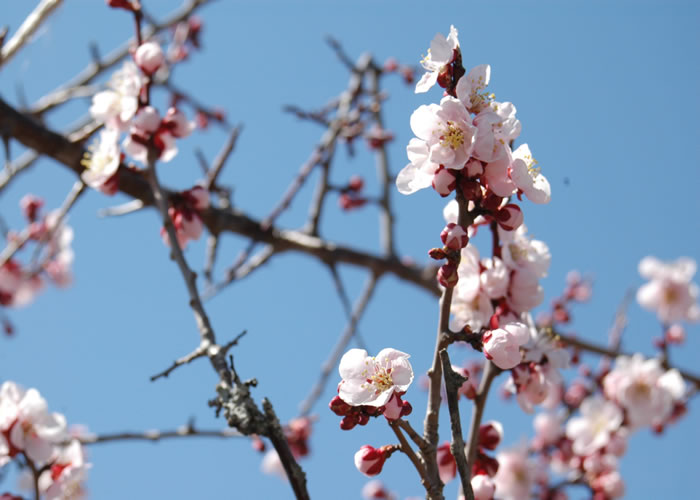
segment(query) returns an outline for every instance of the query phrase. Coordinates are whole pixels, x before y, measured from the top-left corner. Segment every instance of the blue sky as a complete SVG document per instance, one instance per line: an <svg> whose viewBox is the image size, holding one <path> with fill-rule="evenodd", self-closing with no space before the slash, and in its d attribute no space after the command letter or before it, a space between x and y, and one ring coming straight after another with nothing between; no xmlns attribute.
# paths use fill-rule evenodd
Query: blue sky
<svg viewBox="0 0 700 500"><path fill-rule="evenodd" d="M417 64L435 33L458 27L465 66L492 65L491 91L516 105L523 128L519 143L527 142L552 185L552 202L545 206L522 203L529 231L548 244L554 258L545 285L546 303L560 292L569 269L591 273L596 281L592 301L575 310L575 331L583 337L603 343L616 308L628 288L641 285L636 263L647 254L670 260L683 255L700 258L699 146L700 70L698 63L700 9L695 2L641 1L336 2L220 1L202 10L204 51L177 69L176 82L204 102L224 108L231 122L245 125L222 181L234 186L234 205L259 218L267 215L319 139L322 129L281 112L285 104L319 108L346 87L348 74L322 40L328 33L339 40L353 59L370 50L380 62L393 55L402 63ZM67 290L49 289L29 308L8 312L18 331L13 339L0 339L0 376L40 390L55 410L98 433L176 427L193 417L201 428L223 427L206 405L217 379L206 362L195 363L154 384L147 378L197 346L198 336L181 279L161 242L156 214L149 211L120 218L98 219L97 210L126 201L89 192L69 216L75 231L75 284ZM346 322L327 270L306 256L286 254L206 303L220 340L249 330L234 353L240 374L260 380L255 398L270 397L283 421L294 416ZM90 448L93 467L88 485L92 498L292 498L285 483L259 473L259 459L246 440L192 440L154 444L119 443ZM0 94L15 104L19 85L30 103L83 68L89 59L88 43L95 41L103 54L131 35L131 19L92 0L68 1L34 40L0 73ZM622 464L630 498L692 498L700 433L694 401L688 416L659 439L645 430L634 435ZM415 371L426 371L432 355L437 308L435 299L392 278L383 279L359 328L372 352L390 346L410 353ZM306 468L312 498L356 499L365 480L352 466L352 455L362 444L392 444L394 437L379 420L364 428L340 432L337 418L325 408L337 381L335 377L314 412L319 416ZM442 200L428 189L406 198L394 192L399 254L422 261L442 228ZM28 191L44 197L51 208L59 205L75 178L45 159L0 195L0 214L15 228L22 224L17 202ZM439 100L439 91L417 96L397 78L387 78L386 125L397 135L388 152L394 174L405 164L405 145L412 136L407 120L416 106ZM331 202L320 227L328 239L378 252L376 213L370 208L344 215ZM216 128L183 141L178 158L160 169L167 185L187 189L199 176L194 147L213 159L225 136ZM531 433L531 419L493 393L485 417L504 421L507 445ZM651 339L660 333L654 316L632 305L624 348L652 354ZM406 458L396 455L381 476L403 498L423 491ZM373 157L360 147L354 159L339 150L335 173L338 184L359 173L375 190ZM693 370L700 347L700 328L690 326L686 345L672 352L672 362ZM304 222L312 189L306 187L279 224L294 229ZM60 129L87 110L88 100L80 100L49 117L50 126ZM34 2L4 2L2 23L16 29ZM246 241L228 234L222 241L218 271L233 260ZM349 266L340 270L353 300L361 290L366 274ZM415 410L410 420L420 428L426 397L416 388L409 395ZM205 245L200 241L186 251L193 268L201 269ZM144 0L153 13L166 14L177 2ZM455 350L454 362L475 355ZM455 483L447 486L448 497L456 495Z"/></svg>

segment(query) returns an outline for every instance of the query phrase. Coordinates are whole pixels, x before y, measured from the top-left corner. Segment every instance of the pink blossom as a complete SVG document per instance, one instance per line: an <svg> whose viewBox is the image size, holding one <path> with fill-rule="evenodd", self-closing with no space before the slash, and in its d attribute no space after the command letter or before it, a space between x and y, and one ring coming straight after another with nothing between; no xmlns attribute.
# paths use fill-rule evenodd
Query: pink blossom
<svg viewBox="0 0 700 500"><path fill-rule="evenodd" d="M592 482L592 486L595 490L603 492L607 498L612 499L623 498L625 491L625 484L619 472L614 470L598 477Z"/></svg>
<svg viewBox="0 0 700 500"><path fill-rule="evenodd" d="M110 195L115 193L118 187L117 183L109 182L116 176L121 160L121 154L118 144L118 139L119 131L112 129L105 129L100 134L99 140L96 141L90 149L90 153L86 153L86 157L80 162L85 168L81 175L82 180L89 186Z"/></svg>
<svg viewBox="0 0 700 500"><path fill-rule="evenodd" d="M549 386L545 370L542 365L534 363L522 364L514 368L511 374L511 378L508 382L507 387L517 393L517 401L520 407L527 413L532 413L534 410L534 406L544 402L549 392Z"/></svg>
<svg viewBox="0 0 700 500"><path fill-rule="evenodd" d="M432 184L431 184L434 190L443 197L447 196L456 188L456 177L450 170L440 166L436 171L433 177Z"/></svg>
<svg viewBox="0 0 700 500"><path fill-rule="evenodd" d="M474 495L474 500L492 500L496 489L494 482L487 474L480 474L474 476L471 480L471 484Z"/></svg>
<svg viewBox="0 0 700 500"><path fill-rule="evenodd" d="M140 110L131 123L128 137L124 140L123 145L125 152L135 160L147 165L149 147L155 149L158 153L158 157L162 162L167 162L173 159L177 153L174 137L168 128L161 126L161 119L157 110L149 105Z"/></svg>
<svg viewBox="0 0 700 500"><path fill-rule="evenodd" d="M513 153L513 161L510 168L510 176L515 184L529 199L535 203L542 204L548 203L551 198L551 190L549 182L540 172L540 168L535 166L537 163L532 156L527 144L522 144Z"/></svg>
<svg viewBox="0 0 700 500"><path fill-rule="evenodd" d="M616 359L615 368L603 380L603 385L606 396L616 402L626 410L626 415L631 427L637 427L661 424L671 415L674 403L682 398L685 392L685 383L677 370L673 369L665 372L657 359L645 359L640 353L631 357L621 356Z"/></svg>
<svg viewBox="0 0 700 500"><path fill-rule="evenodd" d="M68 446L61 451L49 470L45 471L39 478L40 489L45 492L46 500L79 500L86 497L84 484L87 479L87 472L92 464L86 463L85 450L78 440L73 440Z"/></svg>
<svg viewBox="0 0 700 500"><path fill-rule="evenodd" d="M563 425L564 415L546 412L537 414L533 422L533 424L537 437L543 445L547 445L554 444L564 433Z"/></svg>
<svg viewBox="0 0 700 500"><path fill-rule="evenodd" d="M639 271L641 275L651 281L640 288L637 293L637 300L641 306L656 313L660 321L667 324L685 320L691 322L700 321L700 305L698 305L698 298L700 290L696 284L691 281L696 271L696 264L694 260L687 257L683 257L671 262L663 262L653 257L646 257L639 263Z"/></svg>
<svg viewBox="0 0 700 500"><path fill-rule="evenodd" d="M94 95L90 109L90 113L94 119L110 128L124 131L128 127L128 123L135 114L138 108L138 97L144 83L144 78L139 71L136 65L131 62L125 62L121 69L113 74L108 84L109 90L102 91Z"/></svg>
<svg viewBox="0 0 700 500"><path fill-rule="evenodd" d="M410 125L417 138L410 141L407 150L410 163L399 172L396 181L397 189L403 194L409 194L431 185L439 164L449 169L463 169L470 156L476 136L476 128L472 124L472 119L462 103L453 97L447 96L441 100L440 105L433 104L420 106L411 116Z"/></svg>
<svg viewBox="0 0 700 500"><path fill-rule="evenodd" d="M540 278L546 276L551 260L551 256L548 246L542 241L530 239L527 234L527 227L522 225L514 231L499 230L499 234L502 244L502 256L505 263L508 268L514 270L527 270L531 272L536 276Z"/></svg>
<svg viewBox="0 0 700 500"><path fill-rule="evenodd" d="M366 483L362 489L362 495L365 500L383 500L381 499L389 500L395 497L389 492L381 481L377 479L375 479Z"/></svg>
<svg viewBox="0 0 700 500"><path fill-rule="evenodd" d="M484 102L484 99L481 93L489 85L491 69L489 64L482 64L473 68L465 75L460 78L455 89L457 97L461 100L470 111L477 113Z"/></svg>
<svg viewBox="0 0 700 500"><path fill-rule="evenodd" d="M370 357L364 349L352 349L345 353L340 362L339 371L342 378L338 391L341 399L351 406L359 406L363 405L378 407L386 404L395 392L402 393L406 391L413 380L413 371L409 361L409 355L391 348L385 348L375 357Z"/></svg>
<svg viewBox="0 0 700 500"><path fill-rule="evenodd" d="M385 447L375 448L369 445L364 445L356 453L354 457L355 466L360 472L369 477L379 474L382 470L384 463L388 457Z"/></svg>
<svg viewBox="0 0 700 500"><path fill-rule="evenodd" d="M521 356L520 347L528 341L530 337L529 331L525 325L521 323L514 322L497 329L489 331L485 334L483 339L484 345L484 353L488 359L492 360L498 367L505 370L513 368L521 362Z"/></svg>
<svg viewBox="0 0 700 500"><path fill-rule="evenodd" d="M192 131L197 127L193 122L189 121L183 112L175 107L170 107L163 119L163 127L169 131L175 138L184 138L190 135Z"/></svg>
<svg viewBox="0 0 700 500"><path fill-rule="evenodd" d="M436 34L432 41L427 55L421 60L421 64L426 71L417 84L415 90L416 93L423 93L428 91L438 80L438 76L445 66L450 64L454 58L454 51L459 48L458 33L457 29L451 25L449 34L447 38L440 33Z"/></svg>
<svg viewBox="0 0 700 500"><path fill-rule="evenodd" d="M566 436L573 441L573 451L578 455L588 455L605 447L610 441L612 434L620 428L623 418L620 408L615 404L606 400L599 395L587 397L580 405L580 416L570 419L566 427Z"/></svg>
<svg viewBox="0 0 700 500"><path fill-rule="evenodd" d="M499 499L510 500L528 500L531 496L531 492L536 476L536 465L529 459L527 447L522 446L501 452L497 456L499 467L494 479L497 494Z"/></svg>
<svg viewBox="0 0 700 500"><path fill-rule="evenodd" d="M520 312L526 312L531 310L538 306L542 301L544 297L544 292L542 287L539 283L539 278L535 273L529 270L518 270L511 273L507 298L509 306L515 311Z"/></svg>
<svg viewBox="0 0 700 500"><path fill-rule="evenodd" d="M509 280L509 272L502 260L497 257L484 259L480 262L483 269L480 275L480 281L481 289L490 299L497 299L503 297L506 293Z"/></svg>

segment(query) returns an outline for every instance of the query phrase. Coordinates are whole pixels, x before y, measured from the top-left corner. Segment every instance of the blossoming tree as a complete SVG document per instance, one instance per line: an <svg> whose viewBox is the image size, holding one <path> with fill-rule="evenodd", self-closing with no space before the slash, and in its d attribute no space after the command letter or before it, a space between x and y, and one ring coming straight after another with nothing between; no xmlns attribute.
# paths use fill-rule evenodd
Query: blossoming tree
<svg viewBox="0 0 700 500"><path fill-rule="evenodd" d="M224 168L232 162L242 126L231 126L225 113L207 101L206 92L180 89L175 78L201 50L203 20L194 13L209 1L191 0L162 21L151 15L147 1L108 0L103 8L113 22L134 27L134 38L104 59L93 49L94 61L76 77L27 106L0 99L0 127L7 157L0 193L45 155L75 179L63 202L53 211L38 194L26 193L18 204L24 227L4 227L5 245L0 256L0 313L7 336L5 349L12 352L14 339L33 336L14 315L39 299L48 282L62 288L82 286L72 278L74 239L80 238L80 227L68 224L80 209L76 202L92 189L102 197L126 196L125 203L110 203L101 215L128 221L151 208L158 215L159 255L178 276L198 336L170 364L153 355L150 380L141 381L157 390L161 380L206 357L209 383L193 395L227 426L210 429L191 422L174 430L95 432L98 422L70 422L34 388L7 372L0 388L0 466L4 472L1 499L77 499L90 495L90 474L102 467L87 448L100 443L130 440L233 438L251 443L253 450L237 450L246 461L258 451L263 472L281 477L295 498L338 496L338 484L314 490L314 476L304 470L312 448L334 450L333 440L352 440L356 473L375 478L346 497L396 498L393 482L377 480L404 455L402 481L421 486L411 493L429 498L564 500L579 491L596 500L623 498L626 487L620 468L633 435L649 430L659 434L688 418L688 404L700 385L698 373L677 363L676 353L685 348L687 326L700 321L695 261L691 256L665 260L650 256L629 264L647 281L631 295L662 332L640 353L622 349L629 301L622 302L606 339L589 340L571 333L573 308L592 297L592 278L570 271L563 290L545 307L543 286L553 259L545 230L535 239L526 226L531 214L556 199L558 186L548 180L549 165L540 166L532 154L547 145L525 143L528 123L521 124L515 104L493 95L491 65L471 63L475 56L462 44L456 27L434 36L418 68L391 58L381 62L367 53L354 61L334 38L328 43L350 75L347 88L320 110L288 108L293 117L322 125L322 138L279 199L261 218L245 211L224 179ZM328 271L348 323L329 354L297 413L264 396L268 372L284 392L301 383L293 370L310 363L308 341L287 324L274 334L298 333L282 362L268 362L277 337L254 326L213 320L214 298L246 285L242 278L261 275L274 259L287 252L302 253ZM394 279L429 296L434 333L403 330L415 351L358 327L381 282ZM413 135L405 149L408 164L396 170L388 160L394 135L385 123L385 81L392 80L430 98L407 118ZM398 253L396 194L411 195L400 202L422 204L420 190L442 203L419 250L425 257L419 262ZM182 164L187 143L219 127L226 141L213 162L200 150L196 155L202 175L179 190L166 187L167 170ZM378 214L380 252L329 238L324 222L372 210ZM21 52L62 1L42 0L13 34L4 37L0 66L22 57ZM533 424L529 437L505 446L505 418L489 411L500 387L511 408ZM364 174L339 170L338 150L346 145L351 156L361 147L375 157L377 185L367 186ZM57 132L46 116L85 98L87 115L69 131ZM299 229L286 229L283 222L315 181L304 223ZM364 273L366 282L353 306L345 267ZM206 239L205 264L199 277L189 248ZM405 314L397 299L380 310L390 321ZM328 443L317 440L315 428L335 420ZM256 334L267 338L258 350L246 350L245 341ZM293 278L304 294L312 277L305 272ZM106 283L100 291L114 310L120 308ZM226 237L240 237L244 243L232 255ZM352 453L337 478L352 473ZM273 178L282 176L277 170L251 165ZM266 147L273 150L279 130L272 130ZM272 151L258 151L256 161L263 161ZM365 440L368 427L379 442ZM308 316L320 307L308 302ZM252 299L242 295L236 308Z"/></svg>

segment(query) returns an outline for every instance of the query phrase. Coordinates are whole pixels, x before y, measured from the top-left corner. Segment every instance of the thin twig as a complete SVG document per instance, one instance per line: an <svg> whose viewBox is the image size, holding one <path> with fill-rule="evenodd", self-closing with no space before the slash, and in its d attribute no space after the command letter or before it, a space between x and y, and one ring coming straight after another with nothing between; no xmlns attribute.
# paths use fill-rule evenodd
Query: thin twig
<svg viewBox="0 0 700 500"><path fill-rule="evenodd" d="M207 174L205 189L210 190L216 185L218 177L227 161L234 149L239 135L243 125L238 125L232 129L228 137L226 142L217 156Z"/></svg>
<svg viewBox="0 0 700 500"><path fill-rule="evenodd" d="M309 414L315 404L321 396L331 373L337 365L339 360L346 348L356 329L357 325L369 302L376 287L378 281L378 277L372 273L368 279L363 290L354 307L352 315L347 325L327 359L321 367L321 373L316 383L307 397L300 406L300 415L304 416Z"/></svg>
<svg viewBox="0 0 700 500"><path fill-rule="evenodd" d="M180 438L221 438L244 437L241 433L233 429L229 428L218 430L202 430L196 429L190 426L184 426L174 430L168 431L154 430L150 430L142 432L124 432L120 433L79 436L78 439L82 444L87 445L116 442L117 441L146 441L157 442L165 439Z"/></svg>
<svg viewBox="0 0 700 500"><path fill-rule="evenodd" d="M467 462L464 450L465 446L462 434L461 421L459 409L458 395L458 391L467 378L456 372L452 369L450 360L447 349L441 349L440 355L445 383L448 406L450 417L452 433L452 439L450 449L455 460L461 481L462 490L466 500L474 500L474 495L471 484L471 477L470 462Z"/></svg>
<svg viewBox="0 0 700 500"><path fill-rule="evenodd" d="M413 464L421 479L421 482L426 490L429 490L430 486L430 481L427 475L423 461L418 457L410 445L401 431L401 428L397 421L388 421L389 424L399 440L400 444L400 451L404 453L410 460Z"/></svg>
<svg viewBox="0 0 700 500"><path fill-rule="evenodd" d="M154 381L162 377L167 378L172 371L183 365L188 364L198 358L208 355L208 348L204 345L200 345L199 347L187 355L175 360L171 366L165 370L150 377L150 381ZM238 344L238 341L248 332L245 330L220 348L224 356L225 356L230 348Z"/></svg>
<svg viewBox="0 0 700 500"><path fill-rule="evenodd" d="M389 163L386 145L383 141L381 144L376 147L376 162L377 176L380 183L381 194L378 201L380 208L380 234L382 246L385 255L390 256L395 255L394 240L394 218L391 211L390 194L394 187L389 170ZM379 82L381 73L379 69L373 66L369 72L370 92L373 98L373 102L371 107L372 113L376 126L383 130L383 121L381 111L380 89Z"/></svg>
<svg viewBox="0 0 700 500"><path fill-rule="evenodd" d="M144 204L140 199L136 199L116 206L104 208L98 211L98 217L108 217L121 216L133 213L141 210L144 208Z"/></svg>
<svg viewBox="0 0 700 500"><path fill-rule="evenodd" d="M0 65L7 63L31 38L36 31L47 19L54 10L62 4L63 0L42 0L32 12L27 17L9 41L4 44L0 52Z"/></svg>
<svg viewBox="0 0 700 500"><path fill-rule="evenodd" d="M32 107L29 113L35 116L41 116L64 102L62 98L66 89L76 87L86 86L104 71L113 67L129 55L129 51L134 44L133 38L109 53L102 61L93 61L79 73L67 82L41 98ZM212 0L190 0L159 24L147 27L144 31L144 38L149 38L188 18L194 11Z"/></svg>

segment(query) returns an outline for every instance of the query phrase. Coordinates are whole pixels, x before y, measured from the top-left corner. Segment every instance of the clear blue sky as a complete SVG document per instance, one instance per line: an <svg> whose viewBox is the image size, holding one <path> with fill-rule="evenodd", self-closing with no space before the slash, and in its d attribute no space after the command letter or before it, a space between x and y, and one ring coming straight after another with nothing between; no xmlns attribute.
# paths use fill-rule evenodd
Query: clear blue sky
<svg viewBox="0 0 700 500"><path fill-rule="evenodd" d="M261 218L270 210L318 141L321 130L281 112L285 103L311 108L323 105L345 87L348 74L322 40L327 33L340 40L353 59L368 49L381 61L392 55L404 63L417 63L435 34L458 26L465 66L487 63L492 66L491 88L499 99L515 103L524 129L519 142L527 142L552 185L552 202L545 207L523 202L526 225L552 249L552 268L544 283L547 301L559 293L570 268L595 275L594 299L574 312L578 334L603 343L615 310L628 288L641 285L636 263L644 256L700 258L699 87L700 7L691 1L435 1L257 1L217 2L202 10L204 51L177 69L176 82L204 102L226 108L230 120L245 126L223 181L235 186L235 206ZM8 312L18 330L14 339L0 338L0 376L40 390L54 409L97 433L177 427L193 417L201 428L223 427L206 405L217 379L206 362L197 362L154 384L147 378L197 346L198 336L180 276L158 237L159 224L153 211L107 220L97 219L97 209L127 200L89 192L69 216L75 231L75 284L68 290L49 289L29 308ZM259 378L255 398L270 397L283 421L293 417L346 321L327 271L308 257L288 254L274 260L253 277L231 287L207 304L220 340L247 329L249 333L234 351L241 376ZM128 498L292 498L287 484L259 473L259 459L246 440L213 441L192 439L155 444L123 443L91 447L90 498L105 500ZM95 41L104 54L132 33L128 15L108 10L101 1L67 1L33 43L0 72L0 94L14 104L18 85L31 103L82 68L89 61L88 43ZM698 405L694 400L688 416L659 439L644 430L634 435L621 465L631 499L662 498L689 499L697 489ZM373 352L389 346L411 353L416 372L428 369L438 312L435 298L390 278L383 280L359 329ZM365 480L352 466L352 455L363 444L389 444L395 440L380 419L352 432L341 432L326 403L334 393L335 376L319 405L311 457L303 461L313 498L358 499ZM442 227L442 200L427 190L406 198L394 193L399 252L422 262ZM22 224L17 202L28 191L47 198L47 206L58 206L74 181L72 174L44 159L0 197L0 213L14 228ZM386 124L397 136L389 151L394 174L405 164L405 145L412 136L407 119L418 105L440 99L438 90L419 97L397 79L389 79ZM331 206L321 228L332 240L377 251L376 214L372 208L344 215ZM190 188L200 173L192 152L197 146L213 159L225 136L215 129L183 141L180 156L160 170L168 186ZM503 420L508 444L532 433L530 418L494 395L487 406L485 418ZM651 339L660 332L654 316L633 305L624 347L652 354ZM394 456L381 476L400 497L422 495L422 488L404 456ZM342 150L338 156L337 183L358 172L374 185L374 162L364 150L351 160ZM685 347L672 351L672 361L697 372L700 328L691 326ZM1 22L15 29L35 2L3 2ZM280 224L296 228L304 221L311 190L306 188ZM48 118L50 125L59 129L88 108L86 99ZM219 271L232 261L246 241L230 235L223 239ZM364 273L350 267L341 269L353 299L362 288ZM408 395L414 406L413 425L420 427L426 400L416 385ZM186 251L194 268L202 268L204 245L202 240ZM143 0L152 12L163 14L180 2ZM452 482L447 496L457 494Z"/></svg>

